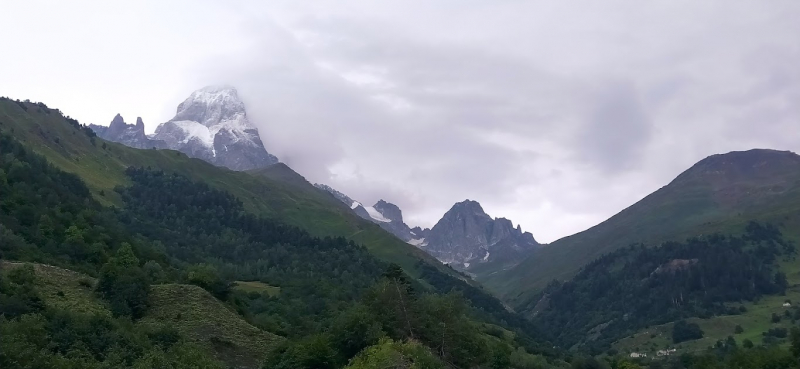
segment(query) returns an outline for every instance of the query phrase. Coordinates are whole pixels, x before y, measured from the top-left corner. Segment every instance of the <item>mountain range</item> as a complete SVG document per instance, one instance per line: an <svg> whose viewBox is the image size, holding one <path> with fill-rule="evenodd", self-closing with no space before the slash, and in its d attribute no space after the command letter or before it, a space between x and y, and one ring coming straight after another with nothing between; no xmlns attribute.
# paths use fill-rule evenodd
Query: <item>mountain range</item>
<svg viewBox="0 0 800 369"><path fill-rule="evenodd" d="M369 220L406 242L428 252L442 262L463 270L468 271L470 267L480 263L495 262L511 262L539 247L531 233L522 231L520 226L514 228L510 220L503 218L493 218L488 215L477 201L467 200L454 204L432 228L409 227L403 220L402 212L399 207L382 199L371 206L366 206L344 194L324 184L315 184L316 187L329 193L338 200L349 206L353 212L364 219Z"/></svg>
<svg viewBox="0 0 800 369"><path fill-rule="evenodd" d="M266 151L255 128L251 124L234 88L209 87L197 91L179 106L176 117L158 127L154 135L145 135L142 120L130 125L117 115L108 127L92 126L98 136L139 149L174 149L184 154L163 150L131 150L112 145L101 148L56 141L70 139L66 132L53 133L52 116L45 114L34 118L46 123L31 128L11 118L12 126L25 133L25 140L64 170L80 174L103 203L120 204L112 189L127 182L120 169L135 164L165 168L197 179L216 178L212 183L241 198L249 210L301 227L316 235L344 237L363 244L381 260L401 265L411 276L435 284L426 270L428 266L479 289L483 286L502 299L509 308L535 322L545 316L559 321L540 322L553 333L577 320L583 322L578 326L569 326L569 337L561 337L563 343L589 345L597 337L603 337L602 349L649 333L634 331L656 323L661 331L682 317L715 321L714 314L728 314L727 300L706 300L710 297L694 290L692 306L706 306L705 310L684 310L682 301L669 306L670 316L621 324L619 319L627 319L626 306L580 308L569 305L572 300L591 305L595 285L618 292L647 291L647 283L672 283L685 286L675 281L719 263L700 251L686 249L698 245L719 251L716 255L725 255L720 245L736 245L736 238L755 244L787 245L800 240L800 156L788 151L756 149L709 156L678 175L673 181L603 222L584 231L544 245L507 219L490 217L476 200L467 200L454 204L431 229L406 224L400 207L382 199L370 207L324 184L312 184ZM800 275L790 251L769 260L754 258L763 272L752 278L777 277L768 283L785 287L786 296L800 297ZM596 315L576 317L553 311L549 306L566 306L572 315L591 310ZM214 167L183 159L188 156L237 171L224 174ZM626 286L615 286L610 274L626 272ZM651 257L654 264L630 265L625 261L637 257ZM740 321L749 324L747 319L762 319L742 306ZM763 223L768 231L755 235L749 226L754 221ZM686 265L670 273L656 272L672 265ZM657 258L641 250L649 248L660 250ZM574 295L576 284L585 295ZM773 225L782 235L771 235ZM753 309L755 314L775 309ZM736 271L724 270L719 275L729 275ZM769 287L757 293L770 295ZM601 332L610 325L615 332ZM723 335L715 330L711 337Z"/></svg>
<svg viewBox="0 0 800 369"><path fill-rule="evenodd" d="M137 117L136 124L127 124L118 113L108 126L90 125L99 137L131 147L142 149L173 149L216 165L239 171L266 168L278 162L277 158L267 152L255 127L248 119L246 109L235 88L230 86L208 86L193 92L187 99L178 105L175 117L157 127L153 135L146 136L142 119ZM401 240L424 250L443 262L462 269L481 263L500 261L512 261L539 246L530 233L523 233L519 227L514 228L509 220L502 218L493 219L486 214L477 202L468 200L454 205L432 229L411 228L404 222L400 208L382 199L372 206L366 206L344 194L324 184L315 184L316 187L329 193L346 205L358 216L375 223Z"/></svg>
<svg viewBox="0 0 800 369"><path fill-rule="evenodd" d="M488 216L478 202L467 200L456 204L430 229L409 226L404 221L400 207L382 199L370 207L324 184L314 185L342 203L359 217L374 223L403 241L424 250L443 262L467 271L505 298L520 304L554 278L567 279L594 258L628 244L638 242L658 242L720 229L729 229L744 222L764 200L779 196L793 170L762 173L770 167L788 168L796 157L793 153L768 150L752 150L712 156L699 162L668 185L595 227L544 246L539 245L531 234L513 226L510 220ZM108 127L92 125L98 136L136 148L171 148L220 166L236 170L265 168L277 162L276 158L265 150L257 131L249 121L244 107L235 88L227 86L209 86L196 91L179 105L175 118L158 126L154 135L146 136L140 117L135 124L126 124L118 114Z"/></svg>

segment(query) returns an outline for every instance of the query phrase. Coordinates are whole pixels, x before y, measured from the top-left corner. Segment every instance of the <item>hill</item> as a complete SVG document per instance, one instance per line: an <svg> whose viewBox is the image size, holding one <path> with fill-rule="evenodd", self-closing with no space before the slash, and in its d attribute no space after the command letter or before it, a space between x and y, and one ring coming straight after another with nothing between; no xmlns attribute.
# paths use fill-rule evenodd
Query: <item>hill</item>
<svg viewBox="0 0 800 369"><path fill-rule="evenodd" d="M606 350L616 341L641 329L684 319L740 316L749 311L740 307L746 302L756 303L767 298L786 298L792 287L787 276L780 268L796 263L796 246L785 240L775 227L751 222L742 236L709 235L678 242L668 242L656 247L632 246L609 253L587 265L572 279L564 283L554 282L522 309L547 332L552 333L558 344L599 352ZM758 313L765 310L752 308L751 317L753 323L772 318ZM732 328L722 339L733 332Z"/></svg>
<svg viewBox="0 0 800 369"><path fill-rule="evenodd" d="M182 336L214 353L217 358L238 367L258 367L273 346L283 340L283 338L259 329L244 321L241 316L200 287L192 285L176 284L153 285L150 297L150 306L146 315L138 324L153 325L168 324L173 325Z"/></svg>
<svg viewBox="0 0 800 369"><path fill-rule="evenodd" d="M166 284L154 285L149 300L150 306L146 315L136 323L136 330L155 333L165 325L175 329L181 337L205 350L221 361L233 367L257 368L263 360L267 352L284 339L250 325L228 307L201 288L191 285ZM102 300L92 291L97 280L87 275L58 267L42 264L31 264L35 273L34 288L38 291L46 307L58 310L86 316L99 315L110 318L112 314L106 301ZM23 263L3 261L0 265L0 273L7 275L10 271L23 267Z"/></svg>
<svg viewBox="0 0 800 369"><path fill-rule="evenodd" d="M516 266L503 270L483 268L477 276L479 280L517 307L525 305L553 279L566 280L575 275L581 267L603 255L634 243L641 243L652 246L663 242L716 232L727 233L739 233L750 220L769 222L780 226L789 240L797 239L800 221L800 156L790 152L757 149L710 156L702 160L681 174L670 183L605 221L585 231L558 240L537 250Z"/></svg>
<svg viewBox="0 0 800 369"><path fill-rule="evenodd" d="M790 330L800 318L800 267L795 258L787 262L780 262L781 270L785 271L788 286L785 295L764 296L756 301L745 301L741 303L729 303L728 306L740 309L739 313L732 315L721 315L702 318L694 318L686 320L698 325L704 333L703 338L675 344L670 337L674 323L670 323L644 328L614 343L613 348L623 353L640 352L655 354L657 350L676 349L679 353L704 351L709 347L716 346L718 341L725 342L730 335L740 348L747 339L756 345L776 343L785 344L788 340L784 337L775 337L770 335L770 330L779 329ZM773 321L773 315L780 316L780 321ZM737 330L737 326L742 327L741 331Z"/></svg>

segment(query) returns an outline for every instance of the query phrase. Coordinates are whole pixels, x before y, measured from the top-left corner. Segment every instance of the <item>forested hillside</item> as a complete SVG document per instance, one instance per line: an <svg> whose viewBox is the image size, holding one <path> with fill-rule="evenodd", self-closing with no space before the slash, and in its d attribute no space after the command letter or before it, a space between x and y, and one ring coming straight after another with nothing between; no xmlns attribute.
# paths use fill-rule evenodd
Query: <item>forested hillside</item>
<svg viewBox="0 0 800 369"><path fill-rule="evenodd" d="M784 295L788 286L786 274L778 269L778 261L796 261L796 248L792 243L785 240L775 226L750 222L742 236L711 235L649 248L639 244L604 255L588 265L574 278L565 282L553 282L539 295L528 303L525 311L548 332L554 334L557 342L566 347L577 345L595 352L607 350L613 342L642 328L693 317L708 318L712 316L742 314L741 303L756 300L768 295Z"/></svg>
<svg viewBox="0 0 800 369"><path fill-rule="evenodd" d="M81 304L91 300L103 311L80 311L47 301L40 279L29 267L3 268L0 299L2 330L14 333L15 340L3 340L0 361L3 367L103 367L119 365L148 367L155 359L195 367L194 361L251 367L266 357L268 367L307 368L334 368L343 366L362 349L375 344L376 354L388 350L410 362L425 361L436 365L465 367L493 365L523 367L559 362L529 323L506 311L502 305L473 286L419 263L428 285L409 278L400 267L379 261L365 248L343 238L318 238L299 228L248 213L241 201L232 195L186 177L146 168L127 168L128 186L118 186L113 194L121 200L121 207L105 207L95 200L89 188L77 176L61 171L5 133L0 131L0 255L1 259L57 265L87 274ZM198 324L196 310L181 311L180 302L164 298L162 283L195 284L225 303L215 309L231 310L267 334L273 333L286 339L267 340L274 350L247 351L246 339L236 340L226 333L198 336L186 324ZM276 294L234 288L234 281L254 281L280 289ZM43 337L68 335L61 347ZM154 325L129 322L165 323L168 331L150 331ZM354 364L378 360L365 351ZM30 362L31 352L37 352L40 358ZM184 309L200 309L198 305L186 305ZM181 323L194 316L193 323ZM174 294L182 289L169 287Z"/></svg>

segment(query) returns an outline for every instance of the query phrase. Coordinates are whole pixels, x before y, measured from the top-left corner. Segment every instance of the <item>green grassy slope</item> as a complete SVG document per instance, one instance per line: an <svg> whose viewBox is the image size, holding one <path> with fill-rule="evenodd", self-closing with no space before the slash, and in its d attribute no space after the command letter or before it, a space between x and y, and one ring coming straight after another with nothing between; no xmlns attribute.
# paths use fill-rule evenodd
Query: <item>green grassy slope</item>
<svg viewBox="0 0 800 369"><path fill-rule="evenodd" d="M96 314L111 316L111 312L103 301L98 298L94 292L96 280L90 277L74 271L44 264L33 264L37 279L36 283L41 293L41 297L47 305L77 313ZM0 272L5 272L17 267L24 265L24 263L5 261L0 261Z"/></svg>
<svg viewBox="0 0 800 369"><path fill-rule="evenodd" d="M153 285L149 301L151 305L146 315L138 324L166 324L174 326L181 335L209 350L213 351L218 359L235 366L258 367L271 347L283 338L258 329L246 322L237 314L200 287L180 284Z"/></svg>
<svg viewBox="0 0 800 369"><path fill-rule="evenodd" d="M656 245L669 240L680 240L693 236L715 232L738 232L751 219L779 225L788 239L796 239L800 232L800 156L787 152L767 150L751 150L709 157L699 162L666 186L600 224L585 231L559 240L538 250L513 268L497 271L486 271L478 275L478 279L514 305L524 304L552 279L569 279L584 265L601 255L633 243Z"/></svg>
<svg viewBox="0 0 800 369"><path fill-rule="evenodd" d="M167 325L174 328L190 342L197 344L213 353L216 358L234 367L258 367L271 348L282 338L254 327L245 321L235 312L201 288L194 285L166 284L152 286L149 302L150 306L145 316L135 324L142 325ZM80 273L58 267L40 264L33 264L36 275L36 284L46 305L68 310L77 313L111 315L106 302L100 299L94 291L95 279ZM0 272L4 272L23 265L23 263L1 261Z"/></svg>
<svg viewBox="0 0 800 369"><path fill-rule="evenodd" d="M270 296L274 296L280 294L280 287L271 286L262 282L256 281L235 281L233 289L247 293L254 292L260 294L266 294Z"/></svg>
<svg viewBox="0 0 800 369"><path fill-rule="evenodd" d="M364 245L381 260L398 264L414 277L420 276L415 266L420 259L435 265L440 270L452 275L457 275L424 252L399 240L376 225L360 218L328 194L315 188L301 176L282 164L250 173L233 171L215 166L198 159L192 159L179 152L168 150L141 150L102 140L98 137L91 139L70 123L59 111L47 108L42 104L20 103L0 98L0 130L11 133L14 137L61 169L78 175L87 183L96 198L103 204L122 206L121 201L113 190L117 186L130 185L123 171L130 166L148 166L206 182L212 186L231 193L240 199L251 212L298 226L317 236L339 236L348 238Z"/></svg>

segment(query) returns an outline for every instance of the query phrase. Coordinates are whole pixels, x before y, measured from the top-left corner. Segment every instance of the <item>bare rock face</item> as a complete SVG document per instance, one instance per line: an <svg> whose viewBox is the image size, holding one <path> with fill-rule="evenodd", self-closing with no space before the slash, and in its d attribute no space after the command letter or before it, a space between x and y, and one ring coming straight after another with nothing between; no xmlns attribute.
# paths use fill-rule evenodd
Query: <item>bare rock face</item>
<svg viewBox="0 0 800 369"><path fill-rule="evenodd" d="M223 166L233 170L246 170L265 167L277 163L278 159L266 151L257 130L248 119L243 102L241 101L235 88L228 86L209 86L194 92L178 106L175 118L158 126L152 138L166 142L167 147L183 152L191 157L199 158L219 166Z"/></svg>
<svg viewBox="0 0 800 369"><path fill-rule="evenodd" d="M113 119L108 127L91 124L90 126L98 136L106 140L123 144L127 146L142 149L153 149L151 148L162 149L167 148L166 142L152 139L145 134L143 121L139 116L135 124L127 124L121 115L117 114Z"/></svg>
<svg viewBox="0 0 800 369"><path fill-rule="evenodd" d="M389 220L388 222L380 222L381 227L393 234L402 240L413 244L414 240L418 238L411 231L408 225L404 222L401 209L394 204L385 201L381 199L372 207L385 218Z"/></svg>
<svg viewBox="0 0 800 369"><path fill-rule="evenodd" d="M521 227L514 228L510 220L503 218L492 218L486 214L478 202L469 200L465 200L454 205L431 230L420 230L425 236L424 249L443 262L453 264L460 264L467 268L472 264L498 260L510 260L539 246L531 234L527 232L522 232Z"/></svg>

